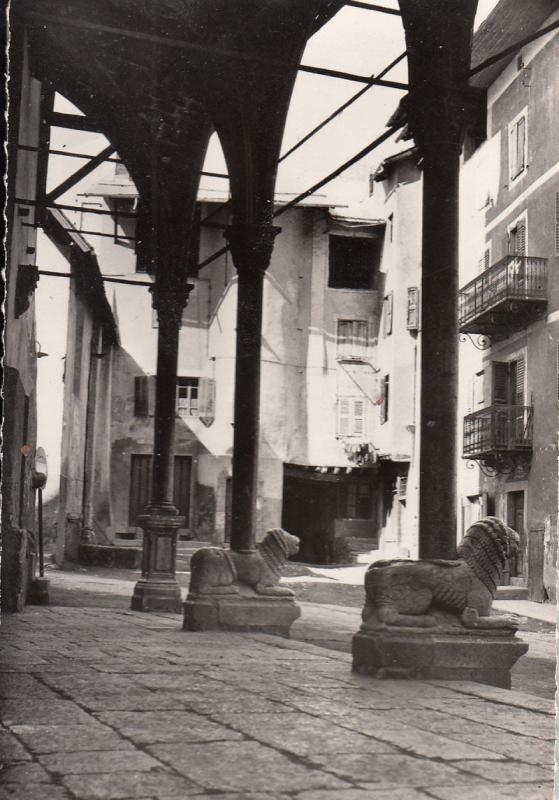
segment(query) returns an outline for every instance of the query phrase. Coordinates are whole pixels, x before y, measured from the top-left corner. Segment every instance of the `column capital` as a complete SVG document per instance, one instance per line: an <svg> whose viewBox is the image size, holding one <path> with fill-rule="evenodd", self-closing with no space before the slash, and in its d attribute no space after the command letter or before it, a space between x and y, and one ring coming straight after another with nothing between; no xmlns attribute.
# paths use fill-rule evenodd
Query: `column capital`
<svg viewBox="0 0 559 800"><path fill-rule="evenodd" d="M281 228L274 226L268 222L263 222L255 224L234 222L231 226L226 229L224 235L228 242L237 272L250 271L248 272L259 271L263 272L268 268L273 250L275 237L281 232Z"/></svg>
<svg viewBox="0 0 559 800"><path fill-rule="evenodd" d="M473 124L484 107L484 94L481 90L466 86L462 87L448 87L433 85L415 86L413 91L403 99L398 113L404 116L409 136L413 137L424 158L439 158L442 153L450 151L460 153L466 127L471 123Z"/></svg>
<svg viewBox="0 0 559 800"><path fill-rule="evenodd" d="M153 284L149 290L152 295L152 307L156 310L159 323L163 317L168 320L172 320L177 326L180 326L182 318L183 311L188 302L189 296L194 287L194 283L188 283L186 278L182 275L167 275L163 273L156 276Z"/></svg>

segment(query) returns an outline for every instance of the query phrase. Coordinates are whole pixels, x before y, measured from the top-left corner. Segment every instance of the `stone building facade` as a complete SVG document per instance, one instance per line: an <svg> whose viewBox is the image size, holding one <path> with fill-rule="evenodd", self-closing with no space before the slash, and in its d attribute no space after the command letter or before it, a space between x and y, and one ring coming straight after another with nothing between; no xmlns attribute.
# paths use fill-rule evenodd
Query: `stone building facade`
<svg viewBox="0 0 559 800"><path fill-rule="evenodd" d="M463 333L461 391L464 466L461 475L463 526L486 512L500 516L521 533L522 545L519 557L510 566L510 582L527 586L531 599L555 598L557 543L558 477L557 473L559 306L559 140L551 133L559 116L559 36L555 30L528 44L512 56L473 77L472 83L487 92L487 137L482 143L467 140L462 173L462 199L460 328ZM517 40L559 19L558 3L534 3L528 15L529 30L518 16L518 4L502 0L474 37L473 64L478 63Z"/></svg>
<svg viewBox="0 0 559 800"><path fill-rule="evenodd" d="M41 85L30 76L25 39L21 33L11 38L11 51L9 149L11 166L8 176L9 200L6 211L8 234L6 242L6 289L4 311L6 321L3 363L3 395L4 409L2 475L2 540L1 587L2 609L6 611L20 611L27 600L34 574L36 550L35 495L32 478L37 441L36 410L37 406L36 379L38 344L36 338L34 292L38 279L35 263L36 250L35 207L14 202L16 198L35 200L37 190L37 153L31 148L36 148L39 140Z"/></svg>

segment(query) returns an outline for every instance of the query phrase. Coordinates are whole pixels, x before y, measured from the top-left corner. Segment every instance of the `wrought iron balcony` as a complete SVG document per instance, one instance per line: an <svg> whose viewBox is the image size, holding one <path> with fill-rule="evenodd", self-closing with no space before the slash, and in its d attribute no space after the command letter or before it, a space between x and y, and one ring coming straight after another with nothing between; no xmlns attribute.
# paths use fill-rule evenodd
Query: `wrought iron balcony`
<svg viewBox="0 0 559 800"><path fill-rule="evenodd" d="M494 405L468 415L464 418L463 441L463 458L493 462L516 456L529 456L532 449L532 433L533 407L521 405Z"/></svg>
<svg viewBox="0 0 559 800"><path fill-rule="evenodd" d="M459 291L459 324L461 333L474 333L490 335L501 335L521 328L547 305L547 288L546 259L529 256L508 255L483 272Z"/></svg>

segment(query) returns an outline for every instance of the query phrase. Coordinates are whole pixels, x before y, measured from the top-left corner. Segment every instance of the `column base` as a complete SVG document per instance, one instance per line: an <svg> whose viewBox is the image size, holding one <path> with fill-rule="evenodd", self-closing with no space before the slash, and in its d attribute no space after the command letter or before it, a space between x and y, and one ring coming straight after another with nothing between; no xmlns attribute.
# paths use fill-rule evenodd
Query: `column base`
<svg viewBox="0 0 559 800"><path fill-rule="evenodd" d="M352 639L352 671L371 675L377 678L401 678L425 680L455 680L480 682L504 688L511 688L511 670L520 656L528 651L528 643L516 638L513 630L453 629L449 631L441 630L385 627L374 630L361 629Z"/></svg>
<svg viewBox="0 0 559 800"><path fill-rule="evenodd" d="M301 613L300 607L296 605L292 597L268 597L254 594L220 595L197 595L189 594L184 605L184 614L183 629L191 631L233 631L266 633L288 637L291 626Z"/></svg>
<svg viewBox="0 0 559 800"><path fill-rule="evenodd" d="M49 605L49 597L50 581L43 577L36 577L31 581L28 592L27 603L34 605Z"/></svg>
<svg viewBox="0 0 559 800"><path fill-rule="evenodd" d="M175 581L160 581L142 578L136 583L131 601L131 610L144 612L153 611L160 611L180 614L182 609L182 600L180 588Z"/></svg>
<svg viewBox="0 0 559 800"><path fill-rule="evenodd" d="M153 505L147 508L146 513L137 519L144 531L142 561L142 578L136 583L131 601L131 609L135 611L161 611L180 614L182 606L181 592L175 577L176 541L179 528L184 525L184 517L178 516L173 506L165 507Z"/></svg>

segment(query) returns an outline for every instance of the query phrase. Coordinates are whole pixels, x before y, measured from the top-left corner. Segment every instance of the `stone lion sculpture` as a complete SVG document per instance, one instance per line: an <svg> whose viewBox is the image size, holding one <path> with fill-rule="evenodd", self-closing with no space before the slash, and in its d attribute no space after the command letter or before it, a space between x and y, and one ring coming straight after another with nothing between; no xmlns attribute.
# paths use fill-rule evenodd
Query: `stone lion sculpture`
<svg viewBox="0 0 559 800"><path fill-rule="evenodd" d="M191 560L191 577L189 589L189 595L217 595L238 594L241 589L252 589L257 595L276 596L294 596L293 591L287 587L278 586L282 569L288 557L298 552L300 540L282 529L272 529L267 532L262 542L257 545L257 550L248 552L238 552L215 547L201 548L194 553Z"/></svg>
<svg viewBox="0 0 559 800"><path fill-rule="evenodd" d="M379 561L370 565L365 576L366 600L362 615L365 627L380 623L388 626L431 627L441 624L436 611L448 612L459 619L462 625L468 628L518 628L517 616L491 616L492 603L507 560L518 550L519 535L496 517L487 517L477 522L469 528L459 546L457 560L401 560Z"/></svg>

